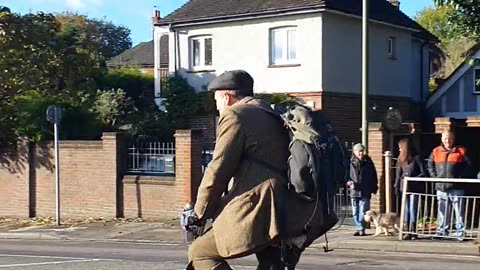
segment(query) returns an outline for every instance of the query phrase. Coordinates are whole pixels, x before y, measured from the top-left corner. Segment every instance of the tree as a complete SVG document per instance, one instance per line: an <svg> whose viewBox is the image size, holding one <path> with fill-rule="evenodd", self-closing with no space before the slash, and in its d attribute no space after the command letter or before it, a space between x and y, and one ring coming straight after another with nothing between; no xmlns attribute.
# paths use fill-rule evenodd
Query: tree
<svg viewBox="0 0 480 270"><path fill-rule="evenodd" d="M442 41L454 39L458 37L463 35L459 26L455 23L451 23L449 19L455 11L455 8L451 5L443 5L436 7L428 7L417 13L414 19L419 24L437 37Z"/></svg>
<svg viewBox="0 0 480 270"><path fill-rule="evenodd" d="M103 124L109 127L114 127L118 125L121 120L126 118L128 114L134 112L133 105L131 100L122 89L113 89L105 91L98 90L96 99L94 103L94 110L98 115Z"/></svg>
<svg viewBox="0 0 480 270"><path fill-rule="evenodd" d="M153 75L145 74L134 68L122 68L118 69L109 69L108 72L102 74L101 78L97 82L97 87L100 89L122 89L126 94L134 103L136 107L140 110L150 109L156 106L154 102L154 80Z"/></svg>
<svg viewBox="0 0 480 270"><path fill-rule="evenodd" d="M16 97L30 91L36 91L40 93L49 92L56 80L56 69L61 63L61 58L56 49L57 42L56 33L58 26L55 19L52 15L40 13L21 16L17 14L8 12L0 12L0 19L0 130L0 147L5 146L11 146L15 144L18 135L17 114L17 110L14 105Z"/></svg>
<svg viewBox="0 0 480 270"><path fill-rule="evenodd" d="M10 12L8 8L0 6L0 146L14 146L19 136L26 136L33 142L45 139L51 135L49 125L45 120L45 110L48 105L60 105L64 110L64 121L61 125L63 138L76 139L85 139L98 138L102 128L98 114L91 109L97 99L97 84L103 72L102 64L106 58L131 46L128 29L101 20L89 19L84 16L63 16L42 13L22 15Z"/></svg>
<svg viewBox="0 0 480 270"><path fill-rule="evenodd" d="M30 142L38 142L51 139L53 138L52 124L47 121L45 115L46 109L51 105L56 105L62 108L62 120L60 124L60 135L62 139L98 139L101 134L102 124L96 112L91 109L93 106L84 100L78 99L73 99L67 100L59 96L53 96L33 90L22 93L15 97L12 105L14 118L12 119L14 124L13 130L15 135L11 137L15 139L19 136L27 137Z"/></svg>
<svg viewBox="0 0 480 270"><path fill-rule="evenodd" d="M0 57L0 95L0 100L8 102L11 97L23 91L30 90L48 91L54 85L55 77L55 70L61 63L60 55L56 49L57 40L56 33L58 26L54 17L50 15L41 13L21 16L11 13L0 13Z"/></svg>
<svg viewBox="0 0 480 270"><path fill-rule="evenodd" d="M195 115L200 109L201 105L194 89L187 81L187 80L181 77L171 77L167 79L165 84L166 88L162 91L166 112L171 120L175 125L176 128L184 128L188 127L188 122L190 118Z"/></svg>
<svg viewBox="0 0 480 270"><path fill-rule="evenodd" d="M111 21L107 21L100 19L87 18L86 16L73 13L63 13L55 15L61 26L61 30L64 32L71 32L73 28L76 31L79 44L82 44L83 48L94 53L98 60L106 60L121 53L127 49L131 48L132 44L130 36L131 31L127 27L114 25Z"/></svg>
<svg viewBox="0 0 480 270"><path fill-rule="evenodd" d="M88 18L85 16L72 13L62 13L55 16L60 28L58 33L59 39L62 43L64 64L58 72L59 76L59 84L57 88L63 88L70 89L73 87L79 87L84 90L95 91L101 83L101 77L105 72L105 60L131 47L130 30L122 26L117 26L112 23L101 20Z"/></svg>
<svg viewBox="0 0 480 270"><path fill-rule="evenodd" d="M438 73L438 77L443 78L448 77L465 59L465 54L475 43L474 38L463 30L462 25L455 21L451 21L452 16L457 12L454 6L445 4L433 7L426 8L418 13L414 18L420 25L439 38L440 42L438 45L447 56L442 65L442 69Z"/></svg>
<svg viewBox="0 0 480 270"><path fill-rule="evenodd" d="M469 37L459 37L456 39L448 40L441 43L441 48L446 52L447 56L446 60L445 60L443 68L444 72L444 77L448 77L460 65L465 61L467 56L467 52L475 45L474 39Z"/></svg>
<svg viewBox="0 0 480 270"><path fill-rule="evenodd" d="M10 13L11 12L9 8L5 6L0 6L0 13L5 13L3 12L7 13Z"/></svg>
<svg viewBox="0 0 480 270"><path fill-rule="evenodd" d="M476 0L434 0L435 3L440 6L446 6L450 5L454 7L456 12L450 15L448 20L453 23L457 24L461 26L463 31L473 36L478 40L480 39L480 1Z"/></svg>

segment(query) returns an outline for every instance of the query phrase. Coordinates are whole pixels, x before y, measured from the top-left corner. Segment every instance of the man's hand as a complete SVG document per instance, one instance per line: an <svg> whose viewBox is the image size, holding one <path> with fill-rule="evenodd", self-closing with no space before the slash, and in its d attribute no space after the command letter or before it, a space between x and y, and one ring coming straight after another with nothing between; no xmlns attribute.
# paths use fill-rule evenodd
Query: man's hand
<svg viewBox="0 0 480 270"><path fill-rule="evenodd" d="M203 234L204 226L204 221L200 219L194 214L194 215L187 218L187 223L185 227L186 230L191 232L193 235L195 239L199 237Z"/></svg>
<svg viewBox="0 0 480 270"><path fill-rule="evenodd" d="M187 222L187 227L190 226L201 226L202 224L201 220L196 216L196 214L195 214L192 216L188 217Z"/></svg>

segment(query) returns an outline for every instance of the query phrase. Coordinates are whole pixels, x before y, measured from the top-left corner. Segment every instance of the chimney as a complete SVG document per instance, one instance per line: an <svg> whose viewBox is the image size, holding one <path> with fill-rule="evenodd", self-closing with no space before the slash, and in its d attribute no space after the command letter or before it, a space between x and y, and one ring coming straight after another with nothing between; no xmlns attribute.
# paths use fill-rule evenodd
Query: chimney
<svg viewBox="0 0 480 270"><path fill-rule="evenodd" d="M400 1L396 0L388 0L390 4L398 9L400 9Z"/></svg>
<svg viewBox="0 0 480 270"><path fill-rule="evenodd" d="M159 10L155 10L152 18L152 24L154 24L154 25L160 22L161 16L160 17L160 12Z"/></svg>

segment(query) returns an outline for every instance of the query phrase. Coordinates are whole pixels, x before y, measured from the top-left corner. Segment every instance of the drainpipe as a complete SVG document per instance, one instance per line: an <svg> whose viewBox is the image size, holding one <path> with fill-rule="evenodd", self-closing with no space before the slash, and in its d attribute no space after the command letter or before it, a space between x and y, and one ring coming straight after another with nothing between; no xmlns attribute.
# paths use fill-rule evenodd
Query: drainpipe
<svg viewBox="0 0 480 270"><path fill-rule="evenodd" d="M424 95L424 69L424 47L430 43L428 41L424 41L421 46L420 51L420 66L421 70L420 75L421 73L420 84L420 107L421 105L420 112L420 116L421 126L423 126L425 120Z"/></svg>

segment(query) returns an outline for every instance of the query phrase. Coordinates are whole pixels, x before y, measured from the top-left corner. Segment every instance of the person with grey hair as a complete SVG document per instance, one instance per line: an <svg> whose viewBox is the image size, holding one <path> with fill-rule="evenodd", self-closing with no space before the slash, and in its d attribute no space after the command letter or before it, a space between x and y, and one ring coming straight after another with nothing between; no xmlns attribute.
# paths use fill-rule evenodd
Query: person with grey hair
<svg viewBox="0 0 480 270"><path fill-rule="evenodd" d="M366 224L364 220L364 215L370 208L370 203L371 195L377 193L378 187L378 182L376 170L373 162L370 157L365 154L365 146L359 143L352 148L352 155L350 163L350 181L347 182L347 185L350 189L350 194L352 206L352 212L356 230L353 236L365 236Z"/></svg>

